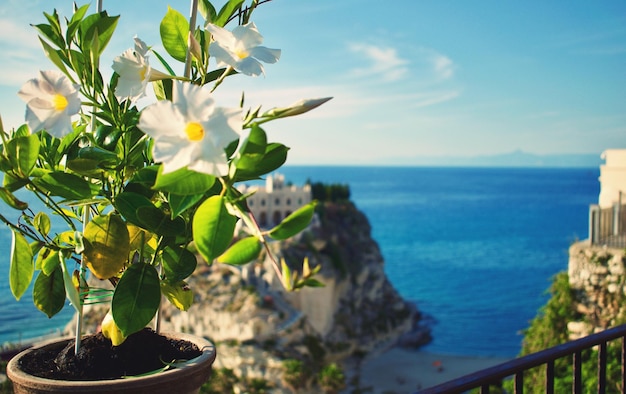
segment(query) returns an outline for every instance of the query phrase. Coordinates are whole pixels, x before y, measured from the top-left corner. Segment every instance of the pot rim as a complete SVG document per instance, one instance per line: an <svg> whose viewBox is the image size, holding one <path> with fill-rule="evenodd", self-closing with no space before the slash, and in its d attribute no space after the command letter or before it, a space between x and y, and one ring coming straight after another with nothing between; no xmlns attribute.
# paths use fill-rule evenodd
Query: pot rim
<svg viewBox="0 0 626 394"><path fill-rule="evenodd" d="M69 341L75 338L72 336L68 336L47 340L37 344L19 353L11 359L7 365L7 375L9 379L15 383L20 384L25 381L29 381L29 386L46 386L50 387L59 386L70 386L78 388L83 387L89 387L99 383L105 383L112 388L119 386L129 387L130 386L145 387L147 382L159 377L163 379L183 379L194 374L197 369L209 366L213 363L216 357L216 350L214 345L205 338L186 333L164 331L159 333L170 338L185 340L196 344L202 352L200 356L185 362L182 366L169 370L153 374L131 377L112 379L77 381L52 379L39 377L29 374L21 370L18 363L20 358L31 351L55 344Z"/></svg>

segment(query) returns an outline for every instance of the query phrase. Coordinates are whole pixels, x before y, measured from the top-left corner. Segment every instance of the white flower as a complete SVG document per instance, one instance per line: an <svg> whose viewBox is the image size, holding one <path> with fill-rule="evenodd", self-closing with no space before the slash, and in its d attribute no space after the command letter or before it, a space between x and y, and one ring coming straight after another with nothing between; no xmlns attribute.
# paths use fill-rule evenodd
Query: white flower
<svg viewBox="0 0 626 394"><path fill-rule="evenodd" d="M76 114L80 111L81 103L79 96L79 86L72 83L64 74L59 71L49 70L51 71L40 71L40 77L30 80L24 84L18 94L27 104L25 119L33 133L44 129L53 136L60 137L70 133L72 129L71 116Z"/></svg>
<svg viewBox="0 0 626 394"><path fill-rule="evenodd" d="M281 52L279 49L270 49L260 45L263 40L254 23L251 22L247 24L238 26L231 32L225 29L209 23L206 28L213 35L214 41L210 44L209 51L210 55L216 58L219 62L224 63L238 71L247 75L257 76L265 72L259 60L268 63L274 63L279 59Z"/></svg>
<svg viewBox="0 0 626 394"><path fill-rule="evenodd" d="M138 126L141 130L154 139L153 155L154 161L163 163L163 173L171 172L186 166L191 170L217 176L228 175L228 165L225 149L231 142L239 138L242 128L242 116L241 109L237 108L230 109L215 107L213 99L208 91L190 83L175 81L173 85L173 101L162 100L147 107L142 111Z"/></svg>
<svg viewBox="0 0 626 394"><path fill-rule="evenodd" d="M119 76L118 82L115 90L115 94L119 101L127 98L134 102L143 96L148 82L170 77L150 67L147 54L148 48L145 42L135 37L135 48L126 50L123 54L114 58L112 68Z"/></svg>

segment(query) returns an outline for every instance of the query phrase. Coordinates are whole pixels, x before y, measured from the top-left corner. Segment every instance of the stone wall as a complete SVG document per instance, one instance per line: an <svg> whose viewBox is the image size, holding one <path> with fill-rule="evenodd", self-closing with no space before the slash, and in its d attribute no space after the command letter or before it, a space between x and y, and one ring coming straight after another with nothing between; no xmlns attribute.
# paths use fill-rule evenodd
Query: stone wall
<svg viewBox="0 0 626 394"><path fill-rule="evenodd" d="M624 319L626 308L624 301L626 297L626 257L624 249L613 249L602 246L592 245L588 240L573 244L570 248L568 269L569 283L575 295L576 309L581 315L581 319L567 323L571 339L576 339L595 332L601 331L613 325L621 323Z"/></svg>

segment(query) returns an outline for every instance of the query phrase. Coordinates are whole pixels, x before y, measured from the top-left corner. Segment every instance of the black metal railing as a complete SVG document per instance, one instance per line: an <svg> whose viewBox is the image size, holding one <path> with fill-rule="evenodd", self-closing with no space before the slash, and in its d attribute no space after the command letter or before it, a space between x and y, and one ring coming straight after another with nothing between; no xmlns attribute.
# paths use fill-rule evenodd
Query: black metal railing
<svg viewBox="0 0 626 394"><path fill-rule="evenodd" d="M498 385L503 379L514 378L514 389L516 394L523 394L524 372L536 367L545 366L546 370L545 393L554 393L554 369L555 361L564 357L573 357L572 374L572 394L582 394L582 351L598 347L598 378L597 393L602 394L606 392L607 343L617 339L621 338L621 393L626 392L626 324L573 341L497 365L418 392L420 394L448 394L461 393L474 389L480 389L481 394L489 394L489 385Z"/></svg>
<svg viewBox="0 0 626 394"><path fill-rule="evenodd" d="M622 248L626 247L626 205L620 204L616 204L609 208L602 208L598 205L592 204L589 210L589 238L594 245L605 245L614 248Z"/></svg>

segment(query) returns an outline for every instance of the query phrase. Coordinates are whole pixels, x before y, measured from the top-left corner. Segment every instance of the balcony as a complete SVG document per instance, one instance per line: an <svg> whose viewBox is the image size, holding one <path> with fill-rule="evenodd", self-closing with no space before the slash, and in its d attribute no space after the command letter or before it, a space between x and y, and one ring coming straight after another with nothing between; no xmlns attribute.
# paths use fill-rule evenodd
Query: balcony
<svg viewBox="0 0 626 394"><path fill-rule="evenodd" d="M532 354L480 371L459 378L418 392L420 394L444 394L462 393L469 390L478 389L481 394L490 393L490 387L499 387L503 379L514 379L514 394L523 394L524 386L524 373L531 369L539 367L545 369L544 391L540 387L534 388L533 392L555 393L554 381L555 375L555 362L560 359L568 357L572 359L571 375L572 379L572 387L570 392L577 394L583 394L582 364L583 352L592 349L598 349L597 366L597 393L617 392L615 387L607 388L607 362L609 358L607 350L608 344L614 341L621 341L619 360L621 364L621 386L618 391L624 393L626 388L626 325L621 325L595 334ZM589 394L588 387L584 394Z"/></svg>

